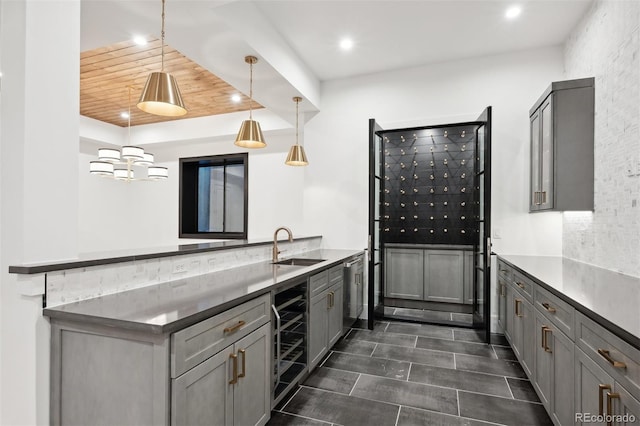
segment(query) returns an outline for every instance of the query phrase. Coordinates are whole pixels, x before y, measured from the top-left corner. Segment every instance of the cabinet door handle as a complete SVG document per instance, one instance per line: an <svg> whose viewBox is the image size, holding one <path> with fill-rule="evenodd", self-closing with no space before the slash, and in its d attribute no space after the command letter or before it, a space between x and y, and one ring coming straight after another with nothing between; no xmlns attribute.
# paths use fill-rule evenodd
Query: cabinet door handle
<svg viewBox="0 0 640 426"><path fill-rule="evenodd" d="M615 368L626 368L626 363L618 361L616 361L611 357L610 352L611 351L607 350L599 348L598 350L597 350L600 355Z"/></svg>
<svg viewBox="0 0 640 426"><path fill-rule="evenodd" d="M515 299L515 308L514 306L515 311L515 315L518 317L523 317L524 315L522 314L518 308L519 304L523 303L521 299Z"/></svg>
<svg viewBox="0 0 640 426"><path fill-rule="evenodd" d="M548 327L545 326L543 329L544 343L544 348L545 352L552 353L551 347L550 349L548 346L548 341L547 332L551 334L552 334L552 329Z"/></svg>
<svg viewBox="0 0 640 426"><path fill-rule="evenodd" d="M229 327L224 328L223 333L232 333L238 330L247 323L241 319L236 325Z"/></svg>
<svg viewBox="0 0 640 426"><path fill-rule="evenodd" d="M519 288L524 289L525 289L525 285L521 282L517 281L519 282L516 282L516 284Z"/></svg>
<svg viewBox="0 0 640 426"><path fill-rule="evenodd" d="M607 392L607 414L609 421L607 422L607 426L611 426L612 424L610 415L611 417L613 414L612 403L612 399L617 398L619 399L620 397L619 393L617 393Z"/></svg>
<svg viewBox="0 0 640 426"><path fill-rule="evenodd" d="M542 197L541 204L546 204L547 202L547 193L546 191L542 191L541 194L541 199Z"/></svg>
<svg viewBox="0 0 640 426"><path fill-rule="evenodd" d="M229 384L236 384L238 381L238 359L237 355L233 353L229 355L229 357L232 361L233 367L233 376L232 380L229 381Z"/></svg>
<svg viewBox="0 0 640 426"><path fill-rule="evenodd" d="M611 385L607 384L599 384L599 390L598 388L599 396L599 415L602 416L603 414L604 396L603 394L604 390L611 390Z"/></svg>
<svg viewBox="0 0 640 426"><path fill-rule="evenodd" d="M246 351L245 349L241 349L237 352L241 355L242 355L242 362L241 366L242 368L242 372L237 376L240 378L241 378L245 377L246 373Z"/></svg>
<svg viewBox="0 0 640 426"><path fill-rule="evenodd" d="M327 310L331 308L331 294L329 291L327 294Z"/></svg>
<svg viewBox="0 0 640 426"><path fill-rule="evenodd" d="M505 289L506 285L505 284L501 282L500 285L500 295L501 297L505 297L506 296Z"/></svg>
<svg viewBox="0 0 640 426"><path fill-rule="evenodd" d="M542 305L547 311L551 313L555 313L556 311L556 309L552 307L551 307L549 303L545 302L546 303L542 303Z"/></svg>

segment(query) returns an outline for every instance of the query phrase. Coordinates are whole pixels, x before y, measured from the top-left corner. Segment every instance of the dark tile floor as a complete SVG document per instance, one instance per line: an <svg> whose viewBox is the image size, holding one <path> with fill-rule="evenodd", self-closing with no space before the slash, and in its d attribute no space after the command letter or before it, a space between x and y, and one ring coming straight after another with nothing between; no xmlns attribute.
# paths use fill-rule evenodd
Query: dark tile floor
<svg viewBox="0 0 640 426"><path fill-rule="evenodd" d="M268 426L310 425L374 425L378 426L439 425L552 425L551 421L505 339L497 339L500 344L484 345L473 330L431 325L394 322L379 322L374 331L354 327L333 349L307 380L273 412Z"/></svg>
<svg viewBox="0 0 640 426"><path fill-rule="evenodd" d="M473 316L469 313L460 313L441 311L422 309L392 307L385 307L385 316L399 318L407 320L425 321L434 322L464 326L470 326L473 322Z"/></svg>

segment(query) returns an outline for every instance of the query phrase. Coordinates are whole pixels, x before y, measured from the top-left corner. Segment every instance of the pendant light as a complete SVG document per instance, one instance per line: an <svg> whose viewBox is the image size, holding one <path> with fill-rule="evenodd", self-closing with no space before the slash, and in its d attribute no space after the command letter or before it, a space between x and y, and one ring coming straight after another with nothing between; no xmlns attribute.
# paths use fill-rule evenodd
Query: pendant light
<svg viewBox="0 0 640 426"><path fill-rule="evenodd" d="M90 161L90 172L91 174L128 182L142 180L163 180L168 178L168 168L154 165L154 155L150 153L145 152L143 148L130 145L124 145L121 150L110 148L98 148L98 161ZM127 140L130 144L131 136L131 87L129 87L128 131ZM139 169L147 168L147 178L142 178L136 177L134 166Z"/></svg>
<svg viewBox="0 0 640 426"><path fill-rule="evenodd" d="M234 144L241 147L248 148L262 148L266 146L259 122L252 120L252 96L253 92L252 88L253 82L253 65L259 61L256 56L246 56L244 61L250 65L250 78L249 111L250 115L249 120L243 121Z"/></svg>
<svg viewBox="0 0 640 426"><path fill-rule="evenodd" d="M291 147L285 162L286 165L293 166L307 166L308 162L303 146L299 145L298 140L298 131L299 127L298 122L298 110L299 104L303 99L300 97L294 97L293 100L296 104L296 143Z"/></svg>
<svg viewBox="0 0 640 426"><path fill-rule="evenodd" d="M164 71L165 17L165 0L162 0L162 17L161 40L161 72L153 72L149 75L139 100L137 107L143 111L156 115L167 116L180 116L185 115L187 111L182 99L176 80L172 75Z"/></svg>

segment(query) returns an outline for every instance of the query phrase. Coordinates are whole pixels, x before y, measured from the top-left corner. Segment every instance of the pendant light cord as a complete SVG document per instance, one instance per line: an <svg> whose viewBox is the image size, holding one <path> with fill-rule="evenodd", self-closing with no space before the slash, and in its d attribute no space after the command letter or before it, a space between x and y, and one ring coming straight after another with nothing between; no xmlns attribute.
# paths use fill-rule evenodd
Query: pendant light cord
<svg viewBox="0 0 640 426"><path fill-rule="evenodd" d="M165 0L162 0L162 13L161 18L162 16L161 37L161 72L165 71L164 70L164 53L165 31Z"/></svg>
<svg viewBox="0 0 640 426"><path fill-rule="evenodd" d="M299 101L300 100L296 99L296 145L300 144L298 143L298 139L299 141L298 134L299 123L298 121L299 113L298 111Z"/></svg>
<svg viewBox="0 0 640 426"><path fill-rule="evenodd" d="M250 61L250 97L249 101L250 113L250 120L252 120L252 100L253 88L252 90L253 82L253 61Z"/></svg>

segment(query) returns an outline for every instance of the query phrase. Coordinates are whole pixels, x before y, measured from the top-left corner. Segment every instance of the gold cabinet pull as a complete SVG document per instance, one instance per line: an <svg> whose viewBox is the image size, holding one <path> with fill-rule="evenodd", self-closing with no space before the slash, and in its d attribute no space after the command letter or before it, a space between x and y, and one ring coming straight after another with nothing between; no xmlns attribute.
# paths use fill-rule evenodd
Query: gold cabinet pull
<svg viewBox="0 0 640 426"><path fill-rule="evenodd" d="M232 380L229 381L229 384L236 384L238 381L238 359L237 355L233 353L229 355L229 357L232 361L233 365L233 376Z"/></svg>
<svg viewBox="0 0 640 426"><path fill-rule="evenodd" d="M523 303L521 299L516 299L514 300L515 304L515 308L514 306L515 311L515 315L518 317L522 317L524 316L520 311L518 308L519 304Z"/></svg>
<svg viewBox="0 0 640 426"><path fill-rule="evenodd" d="M544 339L544 344L545 344L544 348L545 352L552 353L552 351L550 347L549 349L548 342L547 332L551 334L552 334L552 329L548 327L545 327L543 331Z"/></svg>
<svg viewBox="0 0 640 426"><path fill-rule="evenodd" d="M552 331L548 326L544 325L541 328L541 346L544 350L545 352L552 353L552 350L548 347L547 332L553 333L552 332Z"/></svg>
<svg viewBox="0 0 640 426"><path fill-rule="evenodd" d="M500 285L500 296L505 298L506 294L505 290L506 286L505 284L501 282Z"/></svg>
<svg viewBox="0 0 640 426"><path fill-rule="evenodd" d="M238 330L247 323L244 322L246 321L240 320L236 325L229 327L224 328L223 333L232 333Z"/></svg>
<svg viewBox="0 0 640 426"><path fill-rule="evenodd" d="M599 396L599 415L602 416L603 414L603 409L604 401L603 403L604 396L603 394L604 390L611 390L611 385L607 384L599 384L599 390L598 388Z"/></svg>
<svg viewBox="0 0 640 426"><path fill-rule="evenodd" d="M516 282L516 284L519 288L524 289L525 287L525 285L521 282L517 281L519 282Z"/></svg>
<svg viewBox="0 0 640 426"><path fill-rule="evenodd" d="M238 378L242 378L246 376L246 351L245 349L241 349L237 352L241 355L242 355L242 364L241 362L242 371L238 376Z"/></svg>
<svg viewBox="0 0 640 426"><path fill-rule="evenodd" d="M613 416L612 403L612 399L620 397L619 393L607 392L607 413L606 413L609 419L608 423L607 421L607 426L611 426L612 424L611 419L610 421L612 414Z"/></svg>
<svg viewBox="0 0 640 426"><path fill-rule="evenodd" d="M616 361L611 357L610 352L611 351L607 350L599 348L598 350L597 350L600 355L615 368L626 368L626 363L618 361Z"/></svg>
<svg viewBox="0 0 640 426"><path fill-rule="evenodd" d="M551 313L555 313L556 311L556 309L550 306L551 305L547 302L543 303L542 304L542 305L547 311Z"/></svg>
<svg viewBox="0 0 640 426"><path fill-rule="evenodd" d="M328 292L327 295L327 309L330 309L331 307L331 292Z"/></svg>

